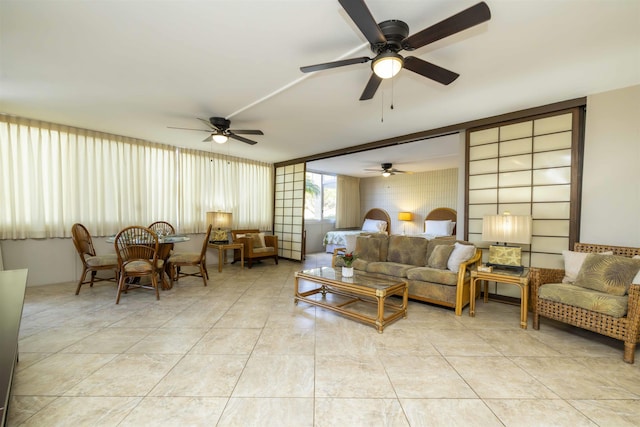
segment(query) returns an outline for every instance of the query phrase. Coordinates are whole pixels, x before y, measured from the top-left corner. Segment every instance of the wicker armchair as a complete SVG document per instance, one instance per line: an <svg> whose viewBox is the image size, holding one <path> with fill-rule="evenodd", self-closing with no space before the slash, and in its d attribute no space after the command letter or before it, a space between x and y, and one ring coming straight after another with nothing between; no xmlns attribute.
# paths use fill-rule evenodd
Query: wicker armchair
<svg viewBox="0 0 640 427"><path fill-rule="evenodd" d="M244 258L247 263L249 268L251 268L254 261L259 261L266 258L273 258L276 264L278 264L278 237L274 235L264 235L264 245L256 243L260 232L258 229L244 229L242 230L233 230L231 231L233 243L242 243L244 246ZM240 260L239 249L234 252L234 262Z"/></svg>
<svg viewBox="0 0 640 427"><path fill-rule="evenodd" d="M566 272L562 269L531 268L530 269L530 291L533 313L533 328L538 330L540 316L552 319L588 330L623 341L624 345L624 362L633 363L636 345L640 340L640 285L631 285L628 292L628 304L626 316L617 318L612 316L558 302L538 298L540 287L548 283L561 283ZM640 248L575 243L574 252L600 252L611 251L615 255L630 257L640 254Z"/></svg>

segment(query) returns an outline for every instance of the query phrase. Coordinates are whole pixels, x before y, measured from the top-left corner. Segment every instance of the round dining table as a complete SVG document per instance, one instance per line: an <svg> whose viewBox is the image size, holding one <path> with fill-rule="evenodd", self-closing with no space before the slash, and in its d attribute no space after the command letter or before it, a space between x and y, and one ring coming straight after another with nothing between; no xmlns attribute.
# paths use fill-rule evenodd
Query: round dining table
<svg viewBox="0 0 640 427"><path fill-rule="evenodd" d="M172 288L173 282L169 268L168 262L174 243L186 242L191 238L183 234L176 234L174 235L169 235L159 236L158 243L159 243L158 250L158 259L162 259L164 267L163 272L164 273L161 278L161 289L168 290ZM112 236L108 236L106 240L107 243L115 243L115 235ZM165 281L165 274L168 276L169 280Z"/></svg>

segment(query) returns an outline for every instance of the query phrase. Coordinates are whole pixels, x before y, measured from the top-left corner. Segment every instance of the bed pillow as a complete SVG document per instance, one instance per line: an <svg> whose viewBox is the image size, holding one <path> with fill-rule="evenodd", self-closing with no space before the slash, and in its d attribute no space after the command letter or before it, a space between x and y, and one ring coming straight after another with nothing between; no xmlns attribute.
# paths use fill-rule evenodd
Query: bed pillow
<svg viewBox="0 0 640 427"><path fill-rule="evenodd" d="M455 241L453 250L451 253L447 262L447 268L454 272L458 272L461 263L466 261L472 258L475 254L476 250L475 246L466 244L462 244Z"/></svg>
<svg viewBox="0 0 640 427"><path fill-rule="evenodd" d="M586 258L581 268L576 280L575 285L585 288L608 293L614 295L622 296L626 294L634 278L640 269L640 260L617 255L605 256L601 256L591 253Z"/></svg>
<svg viewBox="0 0 640 427"><path fill-rule="evenodd" d="M369 219L365 219L365 220L362 227L362 231L375 232L382 232L386 231L387 224L386 221Z"/></svg>
<svg viewBox="0 0 640 427"><path fill-rule="evenodd" d="M453 222L453 221L449 223L448 230L448 235L452 235L456 225L456 222Z"/></svg>
<svg viewBox="0 0 640 427"><path fill-rule="evenodd" d="M433 236L450 236L453 229L451 225L452 220L425 220L425 234Z"/></svg>

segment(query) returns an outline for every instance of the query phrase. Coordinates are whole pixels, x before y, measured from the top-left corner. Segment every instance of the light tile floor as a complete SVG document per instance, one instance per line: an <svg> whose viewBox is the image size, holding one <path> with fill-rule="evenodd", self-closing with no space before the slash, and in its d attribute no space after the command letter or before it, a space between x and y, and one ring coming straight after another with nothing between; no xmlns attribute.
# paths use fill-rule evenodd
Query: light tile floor
<svg viewBox="0 0 640 427"><path fill-rule="evenodd" d="M543 319L540 331L519 329L519 307L492 301L487 304L478 301L476 318L468 318L468 308L457 318L452 310L410 301L408 317L389 325L381 335L374 328L309 305L292 303L293 273L303 265L283 260L276 267L270 260L243 270L237 265L226 265L221 274L212 265L208 287L198 278L181 279L171 291L163 291L158 302L150 291L135 291L123 296L119 305L115 305L115 285L103 282L74 295L75 283L28 288L21 331L20 358L14 381L8 426L402 426L640 426L640 362L632 366L623 362L621 342ZM304 267L328 265L327 254L308 255Z"/></svg>

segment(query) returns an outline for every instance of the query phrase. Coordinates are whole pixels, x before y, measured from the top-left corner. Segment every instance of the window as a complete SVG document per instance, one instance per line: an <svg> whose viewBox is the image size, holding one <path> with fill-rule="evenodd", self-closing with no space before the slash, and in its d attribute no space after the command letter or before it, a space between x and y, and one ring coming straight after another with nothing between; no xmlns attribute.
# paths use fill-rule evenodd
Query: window
<svg viewBox="0 0 640 427"><path fill-rule="evenodd" d="M305 183L305 220L320 221L324 220L335 221L336 213L336 175L331 175L311 172L307 172Z"/></svg>
<svg viewBox="0 0 640 427"><path fill-rule="evenodd" d="M157 220L167 220L183 233L205 232L205 212L224 209L233 212L234 227L252 227L268 230L272 225L273 202L273 166L265 163L153 143L145 141L0 114L0 235L0 239L13 239L69 237L72 224L82 222L96 237L114 234L125 226L136 224L149 224Z"/></svg>

